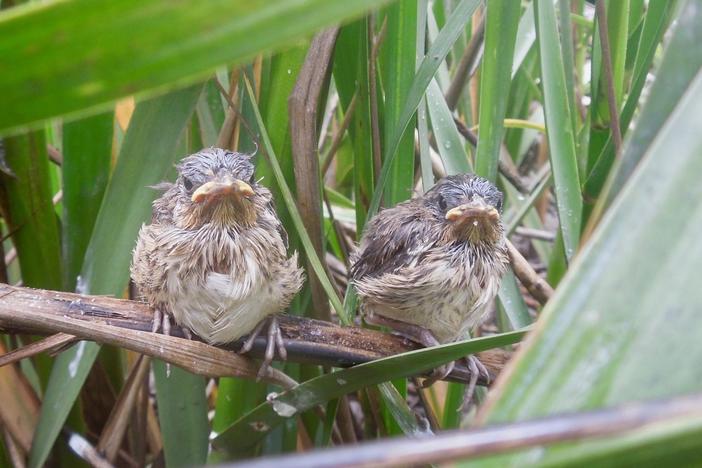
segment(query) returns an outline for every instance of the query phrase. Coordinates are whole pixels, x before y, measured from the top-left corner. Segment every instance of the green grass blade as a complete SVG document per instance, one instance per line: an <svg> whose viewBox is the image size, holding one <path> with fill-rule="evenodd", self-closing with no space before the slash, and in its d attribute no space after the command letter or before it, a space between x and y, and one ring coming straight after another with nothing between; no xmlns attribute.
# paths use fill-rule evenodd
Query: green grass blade
<svg viewBox="0 0 702 468"><path fill-rule="evenodd" d="M309 262L328 296L331 303L343 323L351 323L351 318L346 316L342 303L327 276L326 271L316 253L296 206L294 198L288 186L277 159L261 117L251 85L247 79L246 86L249 101L254 104L252 106L262 145L269 157L268 161L292 219Z"/></svg>
<svg viewBox="0 0 702 468"><path fill-rule="evenodd" d="M54 362L45 393L36 430L29 455L28 467L42 467L46 461L60 431L63 426L98 353L100 347L94 343L82 341L75 346L59 355Z"/></svg>
<svg viewBox="0 0 702 468"><path fill-rule="evenodd" d="M391 165L402 137L408 126L425 92L438 68L450 51L453 44L461 34L465 26L480 2L475 0L461 0L451 14L446 24L430 48L418 69L399 118L383 151L383 165L379 179L376 183L368 211L368 216L372 217L378 210Z"/></svg>
<svg viewBox="0 0 702 468"><path fill-rule="evenodd" d="M470 172L472 171L471 163L466 152L463 139L457 129L451 112L447 104L436 80L432 80L429 85L426 91L426 99L434 137L436 141L438 150L445 170L448 175Z"/></svg>
<svg viewBox="0 0 702 468"><path fill-rule="evenodd" d="M689 88L666 119L666 124L657 132L636 171L629 179L582 253L575 261L541 316L540 324L509 375L495 391L493 403L485 416L487 422L515 421L558 413L616 405L626 402L656 399L702 391L702 381L697 370L702 368L702 349L698 345L702 335L702 324L699 319L702 297L697 274L702 257L699 233L702 223L702 185L697 182L702 169L702 134L697 126L702 116L702 73L698 73ZM531 450L527 456L530 463L545 463L573 447L569 444L548 449ZM662 380L660 371L676 361L684 371L669 373ZM510 461L518 466L525 462L525 457ZM593 452L604 441L588 445ZM699 23L689 22L684 27L696 28Z"/></svg>
<svg viewBox="0 0 702 468"><path fill-rule="evenodd" d="M153 369L155 378L159 420L162 434L166 466L171 467L182 467L203 465L207 459L208 449L209 423L207 418L208 406L205 391L205 378L191 374L173 365L168 376L167 365L160 361L153 361Z"/></svg>
<svg viewBox="0 0 702 468"><path fill-rule="evenodd" d="M196 107L197 119L200 129L200 137L204 147L214 146L216 144L220 128L224 122L225 114L220 91L213 80L209 80L206 84L203 92L199 99Z"/></svg>
<svg viewBox="0 0 702 468"><path fill-rule="evenodd" d="M503 331L516 330L529 326L533 321L526 305L515 276L511 269L504 274L498 292L498 308L507 321L502 328Z"/></svg>
<svg viewBox="0 0 702 468"><path fill-rule="evenodd" d="M5 163L15 176L0 172L4 200L3 215L17 251L22 277L23 284L32 287L60 290L62 283L58 224L52 201L53 195L50 184L50 169L45 140L44 131L37 131L4 139L5 153Z"/></svg>
<svg viewBox="0 0 702 468"><path fill-rule="evenodd" d="M147 187L163 180L179 156L175 151L178 140L193 111L202 86L196 86L138 104L135 110L126 133L116 168L106 191L83 264L78 289L81 293L121 295L127 283L131 253L140 225L150 218L152 201L158 193ZM99 345L82 342L57 357L52 370L30 455L29 465L34 467L43 465L96 357Z"/></svg>
<svg viewBox="0 0 702 468"><path fill-rule="evenodd" d="M515 47L515 41L520 17L521 3L497 0L492 0L487 2L484 54L481 71L480 93L479 134L475 162L475 173L492 181L496 181L499 157L504 129L503 124L507 107L511 78L513 56Z"/></svg>
<svg viewBox="0 0 702 468"><path fill-rule="evenodd" d="M534 6L532 1L526 7L519 22L515 43L515 47L511 73L513 80L519 69L526 58L536 39L536 35L534 19Z"/></svg>
<svg viewBox="0 0 702 468"><path fill-rule="evenodd" d="M19 128L54 116L84 112L93 106L101 106L120 97L137 93L143 96L202 80L222 64L241 62L259 52L288 46L291 41L328 25L356 16L382 3L374 0L343 1L339 0L290 0L238 2L223 0L195 4L188 2L114 0L109 5L82 0L71 2L55 2L20 6L0 15L0 81L0 106L4 111L0 116L0 131Z"/></svg>
<svg viewBox="0 0 702 468"><path fill-rule="evenodd" d="M575 142L572 125L570 105L565 87L566 86L564 69L554 6L552 0L535 0L535 14L543 84L545 116L550 153L550 159L555 181L556 198L561 230L563 236L566 259L571 259L578 247L580 234L582 202L575 149Z"/></svg>
<svg viewBox="0 0 702 468"><path fill-rule="evenodd" d="M659 1L649 3L633 69L632 83L622 110L620 117L622 132L627 130L636 110L657 49L668 24L675 2L663 2ZM690 79L692 70L685 66L686 63L694 63L694 59L697 48L685 49L691 56L692 62L688 62L686 58L675 55L677 63L667 63L665 67L661 67L657 74L664 76L655 82L651 99L659 100L663 106L670 106L678 96L676 94L681 89L677 86L661 86L661 82L665 83L669 79L665 76L670 73L670 66L674 67L675 82L680 83ZM607 179L614 164L614 146L611 134L597 159L583 187L583 193L586 200L598 200ZM699 38L683 38L675 34L676 47L687 47ZM630 173L638 159L625 163L628 169L621 174L625 176L618 184L620 185ZM661 109L660 115L666 115L665 110ZM679 68L675 68L679 64L683 65ZM639 150L635 154L643 154ZM634 142L630 141L629 146Z"/></svg>
<svg viewBox="0 0 702 468"><path fill-rule="evenodd" d="M342 60L334 60L333 72L337 89L342 107L347 111L354 95L356 95L356 106L348 132L353 150L352 170L353 174L353 190L356 212L356 230L359 237L365 224L367 215L366 207L374 187L374 163L372 155L372 148L370 118L369 75L368 70L369 52L367 20L363 19L352 23L342 28L339 33L336 44L335 57L346 57Z"/></svg>
<svg viewBox="0 0 702 468"><path fill-rule="evenodd" d="M423 191L429 190L434 184L434 177L431 162L429 133L428 128L426 98L421 98L417 111L417 124L418 140L422 186ZM424 56L426 48L427 0L418 0L417 5L418 12L417 17L416 50L417 60Z"/></svg>
<svg viewBox="0 0 702 468"><path fill-rule="evenodd" d="M384 91L382 111L378 118L383 119L384 143L389 141L395 122L399 119L407 96L411 88L417 66L418 2L414 0L401 0L389 6L385 12L386 31L378 63ZM405 132L398 145L397 156L391 164L385 200L386 205L391 206L411 198L414 184L414 175L415 157L413 132ZM407 390L407 382L403 378L397 381L380 384L379 389L384 398L381 407L389 434L397 434L407 431L412 423L416 423L406 402ZM414 128L416 124L416 116L412 116L408 126Z"/></svg>
<svg viewBox="0 0 702 468"><path fill-rule="evenodd" d="M114 118L114 113L111 111L65 124L63 128L63 162L62 166L63 188L63 232L62 241L64 264L64 285L67 290L74 290L76 282L101 204L103 195L110 175Z"/></svg>
<svg viewBox="0 0 702 468"><path fill-rule="evenodd" d="M260 111L279 164L289 187L294 189L295 185L294 164L293 160L288 109L288 99L295 85L301 67L305 59L309 44L304 43L299 46L287 50L271 57L270 62L270 73L261 81ZM268 184L274 196L277 211L284 226L291 226L291 219L288 210L269 164L265 157L257 157L256 170L257 177L263 177L263 185ZM297 234L293 231L288 233L290 249L297 249L300 243Z"/></svg>
<svg viewBox="0 0 702 468"><path fill-rule="evenodd" d="M699 44L702 39L702 28L697 27L702 19L702 13L700 2L693 0L685 4L676 18L677 24L660 64L655 82L652 86L648 99L636 124L636 129L624 146L621 163L609 192L606 197L609 203L618 193L654 140L660 130L667 125L672 111L676 103L686 95L695 79L699 77L702 64L702 50L693 44ZM651 61L642 58L641 71L647 70L646 63Z"/></svg>
<svg viewBox="0 0 702 468"><path fill-rule="evenodd" d="M255 444L288 418L332 399L367 386L402 377L417 374L466 355L518 342L524 335L524 330L470 340L409 352L378 360L315 378L277 396L270 401L258 406L255 410L246 415L212 441L214 449L224 449L229 450L233 447L243 448ZM251 431L250 427L253 422L261 430Z"/></svg>
<svg viewBox="0 0 702 468"><path fill-rule="evenodd" d="M384 406L405 435L413 437L419 437L431 435L431 430L422 427L418 424L416 414L407 406L406 399L391 382L385 382L378 385L378 388L383 399Z"/></svg>
<svg viewBox="0 0 702 468"><path fill-rule="evenodd" d="M387 24L385 37L382 47L380 66L385 94L383 113L385 137L383 141L388 142L392 137L391 133L395 124L399 119L414 78L417 58L416 54L417 16L417 0L399 0L388 7L386 11ZM385 193L385 204L392 206L411 197L414 181L414 133L406 132L402 137L398 145L398 153L389 170L388 187ZM416 117L412 117L408 125L412 129L415 125Z"/></svg>

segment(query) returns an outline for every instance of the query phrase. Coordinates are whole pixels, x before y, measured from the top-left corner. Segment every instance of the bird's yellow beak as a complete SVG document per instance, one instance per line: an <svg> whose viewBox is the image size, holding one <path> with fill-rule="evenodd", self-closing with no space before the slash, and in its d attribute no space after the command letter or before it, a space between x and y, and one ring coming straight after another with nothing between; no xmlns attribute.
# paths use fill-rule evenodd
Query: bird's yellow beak
<svg viewBox="0 0 702 468"><path fill-rule="evenodd" d="M243 181L238 179L233 179L229 177L225 177L223 181L211 181L207 182L196 189L191 198L192 202L199 203L229 196L246 198L252 196L254 192L250 185Z"/></svg>
<svg viewBox="0 0 702 468"><path fill-rule="evenodd" d="M475 199L468 203L453 208L446 213L445 219L451 222L460 222L478 218L488 219L492 221L497 221L500 217L498 210L486 202L481 197L476 197Z"/></svg>

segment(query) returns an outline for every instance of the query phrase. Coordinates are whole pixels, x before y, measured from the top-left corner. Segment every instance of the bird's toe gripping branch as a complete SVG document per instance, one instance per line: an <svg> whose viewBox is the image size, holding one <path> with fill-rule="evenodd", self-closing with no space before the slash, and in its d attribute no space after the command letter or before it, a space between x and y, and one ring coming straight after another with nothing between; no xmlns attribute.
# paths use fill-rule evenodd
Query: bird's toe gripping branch
<svg viewBox="0 0 702 468"><path fill-rule="evenodd" d="M270 365L274 359L276 354L276 349L281 360L287 360L287 351L285 347L281 330L276 315L266 320L261 321L251 333L238 353L243 354L248 353L252 348L255 340L262 332L267 323L268 324L266 349L261 367L258 373L259 380L266 374Z"/></svg>
<svg viewBox="0 0 702 468"><path fill-rule="evenodd" d="M172 327L170 315L166 312L162 306L152 307L154 315L152 326L152 333L158 333L160 329L164 335L171 336L171 327ZM192 341L192 333L187 327L180 327L185 338Z"/></svg>

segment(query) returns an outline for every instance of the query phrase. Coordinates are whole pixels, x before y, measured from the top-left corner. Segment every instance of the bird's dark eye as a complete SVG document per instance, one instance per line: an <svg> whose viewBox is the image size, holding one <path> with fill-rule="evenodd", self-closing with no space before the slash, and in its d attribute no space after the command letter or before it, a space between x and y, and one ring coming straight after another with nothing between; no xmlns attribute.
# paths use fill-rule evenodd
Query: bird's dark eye
<svg viewBox="0 0 702 468"><path fill-rule="evenodd" d="M193 182L189 179L185 177L183 177L183 184L186 190L191 190L193 186Z"/></svg>
<svg viewBox="0 0 702 468"><path fill-rule="evenodd" d="M444 197L440 195L438 199L438 203L439 207L442 211L447 209L447 203Z"/></svg>

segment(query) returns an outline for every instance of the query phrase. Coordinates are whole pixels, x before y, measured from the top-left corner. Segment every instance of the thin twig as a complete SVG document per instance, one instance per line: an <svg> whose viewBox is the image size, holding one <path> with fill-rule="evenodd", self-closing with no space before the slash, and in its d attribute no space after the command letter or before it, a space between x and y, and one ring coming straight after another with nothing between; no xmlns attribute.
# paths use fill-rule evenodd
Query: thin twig
<svg viewBox="0 0 702 468"><path fill-rule="evenodd" d="M460 96L466 84L477 67L475 66L480 58L480 52L484 43L485 21L484 15L475 29L473 34L456 69L453 79L446 94L446 102L450 110L455 110Z"/></svg>
<svg viewBox="0 0 702 468"><path fill-rule="evenodd" d="M254 132L246 120L241 114L238 109L235 103L226 91L222 85L217 78L213 78L214 82L216 86L222 95L225 99L229 106L229 110L235 115L239 122L243 125L249 136L256 145L259 146L257 134Z"/></svg>
<svg viewBox="0 0 702 468"><path fill-rule="evenodd" d="M553 242L556 236L554 233L542 230L518 226L515 230L516 234L521 236L544 241Z"/></svg>
<svg viewBox="0 0 702 468"><path fill-rule="evenodd" d="M79 340L73 335L62 333L57 333L5 354L0 355L0 367L2 367L42 353L54 354L59 350L64 350L69 345Z"/></svg>
<svg viewBox="0 0 702 468"><path fill-rule="evenodd" d="M358 90L356 90L353 95L351 101L350 101L341 124L334 135L330 147L322 159L321 171L322 179L323 179L330 166L333 159L343 139L344 135L350 124L356 107L358 95Z"/></svg>
<svg viewBox="0 0 702 468"><path fill-rule="evenodd" d="M598 19L598 23L602 54L602 62L605 80L605 84L610 115L610 119L613 138L615 149L615 157L619 157L621 153L622 140L620 127L619 114L616 101L612 63L611 50L609 40L605 0L596 0L596 15Z"/></svg>
<svg viewBox="0 0 702 468"><path fill-rule="evenodd" d="M511 242L507 240L507 247L511 263L515 274L520 281L527 289L531 295L543 305L551 298L554 293L553 288L542 278L536 272Z"/></svg>

